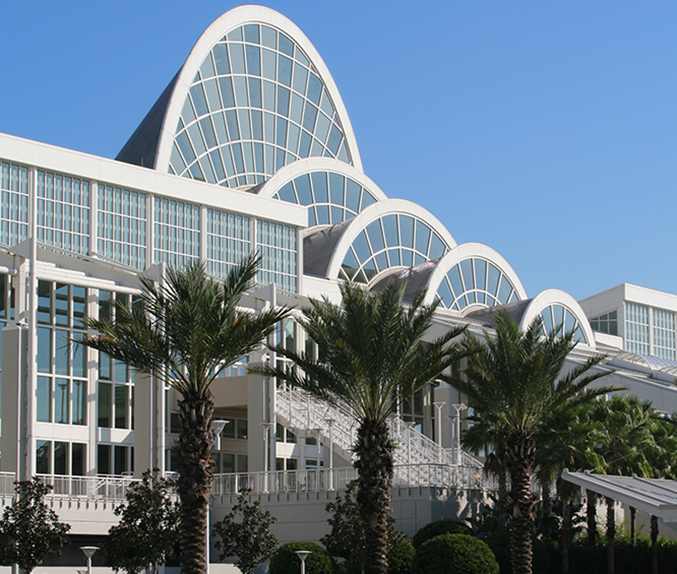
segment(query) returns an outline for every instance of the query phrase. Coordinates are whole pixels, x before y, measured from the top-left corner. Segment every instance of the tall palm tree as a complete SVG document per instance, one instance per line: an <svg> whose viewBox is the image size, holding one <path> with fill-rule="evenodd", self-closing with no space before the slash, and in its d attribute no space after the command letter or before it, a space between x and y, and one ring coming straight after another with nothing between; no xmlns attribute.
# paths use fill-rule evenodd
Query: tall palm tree
<svg viewBox="0 0 677 574"><path fill-rule="evenodd" d="M187 574L204 574L206 570L205 538L208 502L210 497L214 462L211 455L213 447L212 430L213 402L210 388L213 381L233 362L254 350L274 328L275 324L290 313L287 308L265 310L253 315L237 309L241 298L252 285L260 260L251 255L230 272L223 283L208 277L203 264L191 264L180 270L169 269L163 282L159 284L147 277L141 277L143 305L128 309L122 305L116 306L115 321L91 320L87 326L95 331L82 337L81 342L158 379L174 388L181 395L178 404L181 427L179 437L180 449L178 491L181 502L181 523L182 573Z"/></svg>
<svg viewBox="0 0 677 574"><path fill-rule="evenodd" d="M366 574L385 574L387 570L387 515L390 503L393 471L393 455L387 420L401 402L425 385L434 381L463 355L460 346L450 342L464 331L457 327L431 342L423 342L432 321L437 304L423 305L424 293L418 293L407 309L404 302L404 284L392 283L381 292L369 293L356 284L345 283L341 284L342 306L332 304L328 300L312 301L299 321L309 337L318 347L320 359L315 360L312 355L277 347L273 350L295 364L294 368L258 368L256 372L274 376L306 391L315 397L333 404L344 403L351 408L359 426L355 446L358 490L356 498L366 530Z"/></svg>
<svg viewBox="0 0 677 574"><path fill-rule="evenodd" d="M602 371L591 371L603 358L599 356L591 358L564 371L566 359L575 346L572 334L562 336L556 331L547 336L543 335L542 321L538 318L523 332L506 312L498 312L495 334L484 333L485 341L481 341L471 334L466 335L464 345L471 358L462 376L452 375L448 381L466 395L477 416L496 422L500 431L505 433L506 458L511 484L509 503L511 518L511 560L513 574L532 574L532 546L531 537L533 529L534 501L531 489L531 480L536 452L535 437L552 414L591 401L595 396L612 391L611 387L589 388L589 384L607 374Z"/></svg>

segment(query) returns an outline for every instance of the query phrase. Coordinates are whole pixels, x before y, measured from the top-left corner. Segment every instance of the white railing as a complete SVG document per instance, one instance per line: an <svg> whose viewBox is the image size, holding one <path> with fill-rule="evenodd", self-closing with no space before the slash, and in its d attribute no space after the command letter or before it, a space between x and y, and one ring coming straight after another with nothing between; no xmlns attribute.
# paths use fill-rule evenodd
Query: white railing
<svg viewBox="0 0 677 574"><path fill-rule="evenodd" d="M340 449L345 459L354 459L352 448L356 440L356 423L348 408L343 406L330 406L300 390L281 384L276 395L276 412L279 419L293 429L320 430L324 444L328 445L330 436L335 448ZM459 453L445 449L411 426L398 417L393 417L390 422L390 432L398 447L394 452L395 463L399 465L416 464L443 464L453 466L460 465L479 469L483 466L478 460L463 451Z"/></svg>
<svg viewBox="0 0 677 574"><path fill-rule="evenodd" d="M124 500L126 493L130 486L139 480L131 477L107 476L78 476L56 475L38 475L41 481L52 486L49 497L58 498L62 497L120 501Z"/></svg>
<svg viewBox="0 0 677 574"><path fill-rule="evenodd" d="M214 475L212 496L235 495L249 489L253 494L319 492L338 490L344 490L351 481L357 478L357 471L351 467L344 468L223 474ZM479 468L456 465L436 464L412 464L408 465L396 465L394 469L393 488L412 488L427 487L496 490L497 486L494 480L485 478Z"/></svg>

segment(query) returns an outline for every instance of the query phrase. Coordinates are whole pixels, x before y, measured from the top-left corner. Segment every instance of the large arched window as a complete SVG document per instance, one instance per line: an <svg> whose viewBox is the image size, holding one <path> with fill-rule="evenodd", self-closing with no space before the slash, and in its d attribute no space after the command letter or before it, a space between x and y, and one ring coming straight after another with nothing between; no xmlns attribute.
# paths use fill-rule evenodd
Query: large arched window
<svg viewBox="0 0 677 574"><path fill-rule="evenodd" d="M481 257L469 257L456 264L446 273L437 290L437 296L444 307L460 311L471 304L480 304L490 306L500 305L520 300L519 294L510 280L498 267L491 262Z"/></svg>
<svg viewBox="0 0 677 574"><path fill-rule="evenodd" d="M556 331L561 335L566 335L573 333L574 340L583 343L587 343L586 338L579 322L570 310L561 304L551 304L543 309L540 314L543 321L543 328L546 334L549 335Z"/></svg>
<svg viewBox="0 0 677 574"><path fill-rule="evenodd" d="M390 213L377 218L366 226L357 236L346 253L339 273L342 278L368 284L377 274L394 267L409 267L441 257L447 252L448 247L439 235L425 222L411 215Z"/></svg>
<svg viewBox="0 0 677 574"><path fill-rule="evenodd" d="M318 72L299 45L286 34L270 25L252 23L236 27L214 45L201 64L189 90L176 129L176 134L170 157L170 173L232 187L254 185L262 182L282 167L300 158L326 156L349 162L350 158L343 129L328 91Z"/></svg>
<svg viewBox="0 0 677 574"><path fill-rule="evenodd" d="M308 206L308 223L309 227L317 225L333 225L353 217L370 205L377 201L376 197L364 187L351 178L335 172L316 171L298 176L281 187L282 188L271 197L292 203Z"/></svg>

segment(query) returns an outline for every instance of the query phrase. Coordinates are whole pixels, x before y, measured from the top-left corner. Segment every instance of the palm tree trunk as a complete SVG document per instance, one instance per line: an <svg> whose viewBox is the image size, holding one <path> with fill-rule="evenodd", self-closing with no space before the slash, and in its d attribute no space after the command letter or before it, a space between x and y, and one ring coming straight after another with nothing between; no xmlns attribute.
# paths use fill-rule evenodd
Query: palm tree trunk
<svg viewBox="0 0 677 574"><path fill-rule="evenodd" d="M498 518L500 526L505 526L507 523L507 500L508 496L507 487L507 477L505 469L502 469L498 474Z"/></svg>
<svg viewBox="0 0 677 574"><path fill-rule="evenodd" d="M588 540L588 546L596 546L597 530L597 523L596 519L597 507L597 494L589 490L587 492L587 518Z"/></svg>
<svg viewBox="0 0 677 574"><path fill-rule="evenodd" d="M387 574L387 519L391 497L393 468L393 457L388 428L386 421L365 419L359 429L356 447L357 460L355 464L358 474L358 487L356 498L365 527L366 574Z"/></svg>
<svg viewBox="0 0 677 574"><path fill-rule="evenodd" d="M214 462L211 456L213 445L211 426L214 406L210 396L184 396L178 403L181 430L179 439L181 451L179 462L178 494L181 501L181 564L182 574L206 574L206 544L207 510L211 492Z"/></svg>
<svg viewBox="0 0 677 574"><path fill-rule="evenodd" d="M614 549L616 527L615 522L615 502L612 498L606 497L607 511L607 535L608 545L607 550L608 570L608 574L615 574L615 547Z"/></svg>
<svg viewBox="0 0 677 574"><path fill-rule="evenodd" d="M651 545L652 567L652 574L658 574L657 548L658 526L658 521L656 516L651 515Z"/></svg>
<svg viewBox="0 0 677 574"><path fill-rule="evenodd" d="M636 531L635 527L636 523L636 508L630 506L630 532L632 544L634 547L636 544Z"/></svg>
<svg viewBox="0 0 677 574"><path fill-rule="evenodd" d="M543 529L547 538L551 538L551 528L550 528L552 500L551 491L551 482L547 480L542 483L542 523Z"/></svg>
<svg viewBox="0 0 677 574"><path fill-rule="evenodd" d="M568 499L563 500L563 510L561 532L562 564L562 574L569 574L569 559L570 537L572 522L572 502L569 498Z"/></svg>
<svg viewBox="0 0 677 574"><path fill-rule="evenodd" d="M532 564L533 560L532 541L534 505L533 495L531 491L531 473L536 451L533 437L529 431L522 429L518 429L509 436L506 452L506 458L510 474L511 484L510 501L512 505L511 540L511 556L512 574L532 574Z"/></svg>

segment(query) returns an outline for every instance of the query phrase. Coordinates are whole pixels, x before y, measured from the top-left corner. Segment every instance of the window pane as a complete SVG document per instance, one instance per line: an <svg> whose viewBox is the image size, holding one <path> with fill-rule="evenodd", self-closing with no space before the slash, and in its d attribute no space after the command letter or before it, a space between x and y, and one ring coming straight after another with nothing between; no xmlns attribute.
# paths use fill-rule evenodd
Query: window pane
<svg viewBox="0 0 677 574"><path fill-rule="evenodd" d="M112 385L109 383L104 383L100 382L98 385L98 426L109 428L111 427L112 389Z"/></svg>
<svg viewBox="0 0 677 574"><path fill-rule="evenodd" d="M69 394L68 383L68 379L57 378L55 381L55 387L54 391L55 395L54 414L54 422L62 424L68 424Z"/></svg>
<svg viewBox="0 0 677 574"><path fill-rule="evenodd" d="M127 407L128 401L128 387L125 385L119 385L115 387L115 428L128 428L128 411Z"/></svg>
<svg viewBox="0 0 677 574"><path fill-rule="evenodd" d="M115 446L115 474L122 474L128 470L127 460L128 454L128 447L120 446Z"/></svg>
<svg viewBox="0 0 677 574"><path fill-rule="evenodd" d="M64 475L68 474L67 461L68 463L68 448L69 444L64 442L54 442L54 474L59 475Z"/></svg>
<svg viewBox="0 0 677 574"><path fill-rule="evenodd" d="M99 445L97 455L97 470L98 474L111 474L111 466L110 462L111 454L111 445Z"/></svg>
<svg viewBox="0 0 677 574"><path fill-rule="evenodd" d="M39 474L50 474L50 469L51 441L38 440L36 443L36 472Z"/></svg>
<svg viewBox="0 0 677 574"><path fill-rule="evenodd" d="M52 333L51 329L39 327L37 335L38 341L37 348L37 367L39 372L47 373L51 373L51 343Z"/></svg>
<svg viewBox="0 0 677 574"><path fill-rule="evenodd" d="M247 420L238 419L237 422L237 438L240 439L247 439L248 429L247 424Z"/></svg>
<svg viewBox="0 0 677 574"><path fill-rule="evenodd" d="M73 381L72 396L72 423L76 425L86 425L86 417L85 419L87 397L86 388L87 383L84 381Z"/></svg>
<svg viewBox="0 0 677 574"><path fill-rule="evenodd" d="M75 476L85 476L85 461L86 445L78 443L72 443L72 450L71 474Z"/></svg>
<svg viewBox="0 0 677 574"><path fill-rule="evenodd" d="M51 379L48 377L38 376L37 386L36 409L37 411L36 416L38 422L51 422Z"/></svg>

